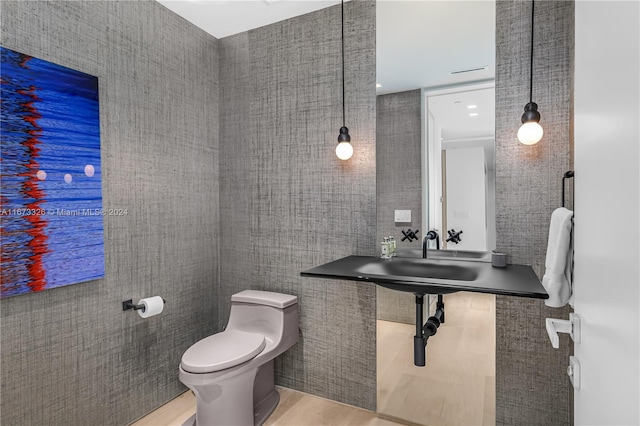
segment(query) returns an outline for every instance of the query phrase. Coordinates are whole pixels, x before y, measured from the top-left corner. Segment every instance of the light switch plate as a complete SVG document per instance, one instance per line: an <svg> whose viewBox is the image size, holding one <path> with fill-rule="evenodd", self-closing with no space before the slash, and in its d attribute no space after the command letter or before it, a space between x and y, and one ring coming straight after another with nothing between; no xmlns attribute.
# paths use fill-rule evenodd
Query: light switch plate
<svg viewBox="0 0 640 426"><path fill-rule="evenodd" d="M394 219L396 223L410 223L411 221L411 210L395 210L395 219Z"/></svg>

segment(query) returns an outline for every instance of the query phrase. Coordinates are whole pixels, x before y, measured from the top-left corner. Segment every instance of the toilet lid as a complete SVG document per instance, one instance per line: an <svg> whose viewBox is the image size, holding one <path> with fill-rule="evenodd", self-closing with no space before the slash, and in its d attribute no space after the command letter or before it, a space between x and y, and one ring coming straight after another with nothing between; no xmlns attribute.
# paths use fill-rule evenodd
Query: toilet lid
<svg viewBox="0 0 640 426"><path fill-rule="evenodd" d="M234 330L230 330L215 334L201 340L193 345L183 354L181 364L183 370L193 373L206 373L213 372L236 366L252 359L264 350L266 343L263 335Z"/></svg>

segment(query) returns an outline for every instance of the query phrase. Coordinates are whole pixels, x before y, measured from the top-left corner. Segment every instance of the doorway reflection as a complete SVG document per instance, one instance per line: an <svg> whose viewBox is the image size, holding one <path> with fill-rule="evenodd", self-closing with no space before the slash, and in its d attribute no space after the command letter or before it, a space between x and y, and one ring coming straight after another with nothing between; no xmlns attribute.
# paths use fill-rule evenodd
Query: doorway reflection
<svg viewBox="0 0 640 426"><path fill-rule="evenodd" d="M381 320L377 320L377 337L378 413L422 425L495 425L495 295L459 292L444 296L447 309L446 322L440 326L437 333L427 346L426 367L414 367L413 362L413 344L415 325Z"/></svg>

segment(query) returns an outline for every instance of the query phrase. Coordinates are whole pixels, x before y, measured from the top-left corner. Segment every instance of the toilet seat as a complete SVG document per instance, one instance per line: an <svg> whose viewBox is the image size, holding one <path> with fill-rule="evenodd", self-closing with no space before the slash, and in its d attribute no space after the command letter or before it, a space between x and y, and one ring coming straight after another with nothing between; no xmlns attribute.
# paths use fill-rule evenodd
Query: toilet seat
<svg viewBox="0 0 640 426"><path fill-rule="evenodd" d="M205 338L192 345L182 356L181 366L184 371L194 373L209 373L218 371L236 366L252 359L262 352L266 346L265 337L259 334L235 330L228 330Z"/></svg>

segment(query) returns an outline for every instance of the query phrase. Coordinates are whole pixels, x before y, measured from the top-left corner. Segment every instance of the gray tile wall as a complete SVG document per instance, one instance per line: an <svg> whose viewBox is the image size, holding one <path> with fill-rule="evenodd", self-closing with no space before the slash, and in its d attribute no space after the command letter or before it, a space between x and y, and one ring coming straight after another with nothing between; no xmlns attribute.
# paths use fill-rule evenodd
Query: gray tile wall
<svg viewBox="0 0 640 426"><path fill-rule="evenodd" d="M346 124L350 131L355 152L351 160L343 162L335 156L338 132L342 124L340 32L340 6L332 7L220 40L221 64L220 211L221 217L220 324L227 323L231 294L246 289L260 289L298 295L300 307L300 342L276 362L277 384L362 407L376 409L376 379L375 289L372 285L299 277L299 271L351 254L371 255L375 252L376 228L375 97L375 4L372 0L345 3L346 91Z"/></svg>
<svg viewBox="0 0 640 426"><path fill-rule="evenodd" d="M376 143L377 173L377 248L383 237L393 235L396 239L398 248L421 249L421 240L411 242L401 241L403 229L421 230L417 237L424 236L422 228L421 159L421 89L377 96ZM377 319L413 324L415 320L415 303L413 294L390 290L377 286ZM394 223L394 213L395 209L412 210L412 222L399 224Z"/></svg>
<svg viewBox="0 0 640 426"><path fill-rule="evenodd" d="M178 380L177 369L182 353L194 342L217 329L218 220L218 41L153 1L24 2L1 1L1 45L99 77L103 186L103 200L105 208L127 208L127 217L104 217L106 279L1 300L1 424L6 425L125 425L185 390ZM162 315L143 320L134 312L122 312L121 301L160 294L168 301Z"/></svg>
<svg viewBox="0 0 640 426"><path fill-rule="evenodd" d="M516 136L524 106L529 99L529 73L531 1L498 0L496 10L497 25L496 90L496 162L497 249L509 253L511 262L532 265L539 277L543 277L550 216L554 209L561 206L561 178L563 173L571 168L572 132L573 51L574 37L574 3L570 1L536 1L533 96L542 116L541 123L545 133L543 139L536 145L528 147L518 142ZM553 309L545 307L543 301L497 296L496 305L496 422L500 425L571 425L573 390L565 371L574 344L567 335L561 336L561 349L552 349L545 330L545 317L568 318L569 308Z"/></svg>

